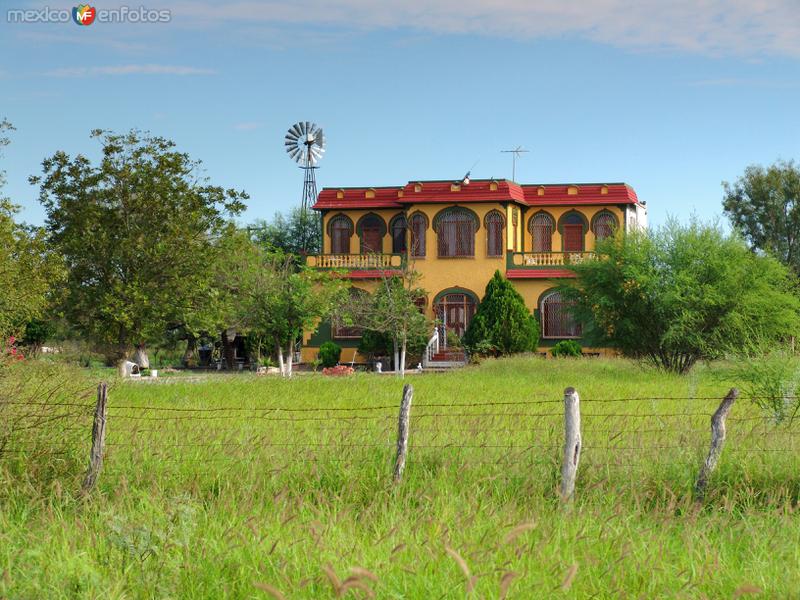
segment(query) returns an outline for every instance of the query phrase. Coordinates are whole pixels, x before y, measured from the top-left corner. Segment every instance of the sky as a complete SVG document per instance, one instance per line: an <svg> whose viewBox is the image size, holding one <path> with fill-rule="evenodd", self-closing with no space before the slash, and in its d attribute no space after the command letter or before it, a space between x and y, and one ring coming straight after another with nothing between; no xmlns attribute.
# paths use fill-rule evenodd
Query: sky
<svg viewBox="0 0 800 600"><path fill-rule="evenodd" d="M328 149L317 173L319 187L400 185L412 180L460 178L470 169L473 178L512 177L511 155L500 151L521 146L529 151L517 161L516 180L523 183L627 182L647 204L651 224L662 224L668 217L713 219L721 216L722 182L736 180L747 166L800 157L800 0L584 0L372 0L210 1L138 0L126 6L167 12L168 22L142 23L9 22L9 10L70 11L75 4L0 0L0 113L17 127L0 163L9 180L4 193L23 208L22 218L37 225L45 220L36 189L26 180L41 171L41 161L58 150L98 158L100 146L88 136L96 127L123 132L135 127L170 139L203 164L210 182L250 193L244 224L299 204L304 175L283 151L283 135L297 120L315 121L325 129ZM92 4L98 11L119 8L120 3Z"/></svg>

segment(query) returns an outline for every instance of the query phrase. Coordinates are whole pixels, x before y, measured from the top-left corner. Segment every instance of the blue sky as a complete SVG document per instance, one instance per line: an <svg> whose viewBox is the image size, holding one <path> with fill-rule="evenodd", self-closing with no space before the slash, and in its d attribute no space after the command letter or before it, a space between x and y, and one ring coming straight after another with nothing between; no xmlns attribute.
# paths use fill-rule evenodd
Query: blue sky
<svg viewBox="0 0 800 600"><path fill-rule="evenodd" d="M20 8L71 9L72 5L0 0L0 112L18 127L0 165L9 177L6 190L30 222L41 223L44 214L26 177L39 172L41 160L57 150L98 156L97 144L88 137L93 127L124 131L135 127L171 138L194 157L202 159L212 183L245 190L252 196L243 223L287 209L299 201L303 175L283 152L284 131L298 119L315 121L325 127L329 147L318 173L319 186L402 184L409 180L460 178L473 164L472 177L511 177L511 159L499 151L520 145L530 150L517 164L518 182L628 182L648 204L651 223L662 223L668 214L684 219L693 213L708 219L721 214L722 180L735 180L747 165L800 157L800 11L795 0L639 0L603 0L569 3L552 0L418 0L371 2L364 0L269 2L141 1L146 8L171 10L170 23L140 24L8 23L5 11ZM95 4L99 10L120 4Z"/></svg>

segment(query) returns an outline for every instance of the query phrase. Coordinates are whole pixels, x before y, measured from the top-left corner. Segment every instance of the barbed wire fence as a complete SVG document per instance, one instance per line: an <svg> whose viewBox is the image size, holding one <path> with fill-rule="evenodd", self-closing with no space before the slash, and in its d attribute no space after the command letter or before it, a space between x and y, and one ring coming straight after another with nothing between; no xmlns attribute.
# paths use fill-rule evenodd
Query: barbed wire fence
<svg viewBox="0 0 800 600"><path fill-rule="evenodd" d="M166 463L202 462L210 464L251 458L255 451L294 452L288 464L308 462L354 462L376 452L393 462L387 477L400 486L408 464L413 464L415 452L425 459L455 452L459 467L488 464L513 464L534 458L560 468L560 498L566 504L574 498L581 471L646 468L655 461L691 460L697 473L693 493L701 501L722 454L795 454L794 439L800 431L770 427L764 415L730 416L739 391L732 389L725 397L691 396L589 398L582 402L576 389L567 387L562 398L534 398L523 400L413 403L414 387L405 385L400 405L351 406L153 406L109 403L107 384L98 385L96 402L8 401L4 405L19 409L14 412L15 436L6 436L0 444L0 458L38 451L19 434L29 428L43 429L56 418L62 431L91 433L88 465L81 489L84 495L92 491L105 463L127 453L128 458L145 456ZM676 400L685 410L675 411ZM267 465L279 470L286 465ZM730 446L746 440L747 445ZM86 422L91 415L91 429Z"/></svg>

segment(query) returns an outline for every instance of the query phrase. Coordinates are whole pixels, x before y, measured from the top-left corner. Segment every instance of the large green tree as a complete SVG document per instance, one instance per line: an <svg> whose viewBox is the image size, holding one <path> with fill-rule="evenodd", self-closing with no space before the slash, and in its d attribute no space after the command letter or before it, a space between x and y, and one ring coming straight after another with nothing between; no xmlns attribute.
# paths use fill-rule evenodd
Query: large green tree
<svg viewBox="0 0 800 600"><path fill-rule="evenodd" d="M45 243L45 235L43 229L22 225L15 220L19 209L2 192L5 182L5 172L0 169L0 336L4 339L10 335L23 333L27 323L44 315L53 286L57 286L62 273L58 256L49 251ZM0 123L0 150L11 142L7 135L15 128L4 118Z"/></svg>
<svg viewBox="0 0 800 600"><path fill-rule="evenodd" d="M800 274L800 168L793 162L780 161L768 167L754 165L747 168L743 176L733 183L723 182L725 193L723 203L724 212L753 248L771 254L792 268L796 274Z"/></svg>
<svg viewBox="0 0 800 600"><path fill-rule="evenodd" d="M423 349L433 326L420 310L418 303L426 297L426 292L417 285L421 275L409 268L405 268L400 275L382 277L374 293L351 296L350 306L344 308L346 318L370 331L390 337L393 348L395 372L402 378L405 372L407 352Z"/></svg>
<svg viewBox="0 0 800 600"><path fill-rule="evenodd" d="M316 328L321 320L330 316L336 307L344 301L347 287L345 281L334 272L297 267L293 256L279 252L269 252L258 246L253 246L246 254L248 263L242 263L229 279L228 285L235 285L240 326L266 342L275 350L282 375L288 377L292 376L294 348L304 332Z"/></svg>
<svg viewBox="0 0 800 600"><path fill-rule="evenodd" d="M253 239L268 251L279 251L297 256L305 254L316 254L322 252L322 233L319 215L309 210L304 211L299 207L295 207L287 215L276 213L272 221L260 220L255 222L249 229L252 233Z"/></svg>
<svg viewBox="0 0 800 600"><path fill-rule="evenodd" d="M500 355L535 351L539 340L539 327L537 321L527 308L522 297L508 280L497 270L486 287L484 296L465 334L464 343L468 350L474 353Z"/></svg>
<svg viewBox="0 0 800 600"><path fill-rule="evenodd" d="M115 359L126 358L134 345L142 349L147 341L160 339L169 325L188 321L214 299L214 266L220 255L219 239L230 233L229 218L242 212L247 194L209 184L201 175L201 164L176 148L172 141L135 130L122 134L95 129L91 136L102 144L102 157L97 163L82 155L72 157L61 150L43 161L43 176L30 177L31 183L40 185L40 200L46 211L49 241L65 257L68 273L63 308L67 320L83 334L108 349Z"/></svg>
<svg viewBox="0 0 800 600"><path fill-rule="evenodd" d="M626 356L645 360L662 369L679 373L687 373L697 361L719 358L730 352L743 353L756 339L761 344L779 342L797 334L800 329L800 306L794 280L787 268L772 257L754 254L740 237L724 233L719 227L694 221L687 225L672 221L655 231L622 233L597 243L597 259L570 266L578 275L576 282L563 288L564 294L575 303L574 314L583 324L583 335L594 345L616 347Z"/></svg>

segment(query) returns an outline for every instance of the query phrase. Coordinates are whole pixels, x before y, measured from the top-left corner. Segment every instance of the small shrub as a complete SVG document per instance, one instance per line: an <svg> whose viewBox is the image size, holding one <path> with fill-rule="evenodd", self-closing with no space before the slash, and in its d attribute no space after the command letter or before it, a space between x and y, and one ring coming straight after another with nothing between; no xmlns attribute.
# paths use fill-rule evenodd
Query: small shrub
<svg viewBox="0 0 800 600"><path fill-rule="evenodd" d="M392 337L389 333L370 330L364 330L358 346L358 352L367 357L368 361L374 360L376 357L391 356L393 351Z"/></svg>
<svg viewBox="0 0 800 600"><path fill-rule="evenodd" d="M776 423L793 420L800 409L800 399L796 393L800 385L800 361L789 349L780 348L758 355L741 357L734 363L733 375L744 395L765 412L768 417Z"/></svg>
<svg viewBox="0 0 800 600"><path fill-rule="evenodd" d="M551 350L552 356L557 358L564 357L582 357L582 347L574 340L561 340L555 344Z"/></svg>
<svg viewBox="0 0 800 600"><path fill-rule="evenodd" d="M319 350L318 356L322 363L323 367L333 367L339 362L341 354L341 347L333 342L329 341L322 344Z"/></svg>

